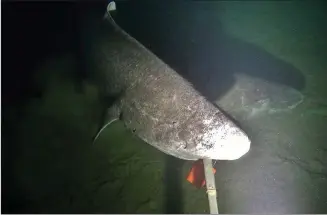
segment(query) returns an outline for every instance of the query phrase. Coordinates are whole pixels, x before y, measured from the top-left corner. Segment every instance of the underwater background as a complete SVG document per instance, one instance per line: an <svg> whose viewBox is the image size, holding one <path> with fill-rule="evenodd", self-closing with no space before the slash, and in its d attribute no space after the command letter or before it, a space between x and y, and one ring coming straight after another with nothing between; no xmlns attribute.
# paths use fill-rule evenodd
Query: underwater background
<svg viewBox="0 0 327 215"><path fill-rule="evenodd" d="M327 213L327 49L327 4L323 1L202 1L117 1L117 12L113 15L119 25L189 81L205 96L238 121L251 138L252 147L247 155L236 161L218 161L215 165L219 207L220 213ZM20 2L10 3L3 1L2 6L2 74L2 213L209 213L206 189L198 189L185 180L193 162L180 160L164 154L126 131L121 122L115 122L105 130L93 146L92 139L98 128L103 104L98 98L98 87L92 83L79 78L77 51L76 6L74 2ZM96 8L101 13L105 13L106 1L84 6Z"/></svg>

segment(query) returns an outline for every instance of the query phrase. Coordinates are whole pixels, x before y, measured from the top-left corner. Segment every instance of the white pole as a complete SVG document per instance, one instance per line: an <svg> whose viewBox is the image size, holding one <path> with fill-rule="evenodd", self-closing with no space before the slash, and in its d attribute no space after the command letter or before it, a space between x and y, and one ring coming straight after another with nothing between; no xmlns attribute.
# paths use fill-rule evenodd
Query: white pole
<svg viewBox="0 0 327 215"><path fill-rule="evenodd" d="M203 161L204 167L205 177L207 192L209 202L210 214L218 214L217 194L215 183L215 179L213 171L212 160L210 159L204 159Z"/></svg>

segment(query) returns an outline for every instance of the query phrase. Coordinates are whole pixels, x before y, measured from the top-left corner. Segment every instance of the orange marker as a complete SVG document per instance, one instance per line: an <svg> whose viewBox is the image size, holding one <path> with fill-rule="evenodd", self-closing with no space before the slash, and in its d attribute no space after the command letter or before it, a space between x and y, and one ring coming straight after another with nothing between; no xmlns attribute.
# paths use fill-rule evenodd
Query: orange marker
<svg viewBox="0 0 327 215"><path fill-rule="evenodd" d="M198 188L204 187L206 183L205 181L205 177L203 161L202 160L199 160L195 161L187 177L187 181L194 185ZM214 168L213 167L213 171L214 175L216 173L216 169Z"/></svg>

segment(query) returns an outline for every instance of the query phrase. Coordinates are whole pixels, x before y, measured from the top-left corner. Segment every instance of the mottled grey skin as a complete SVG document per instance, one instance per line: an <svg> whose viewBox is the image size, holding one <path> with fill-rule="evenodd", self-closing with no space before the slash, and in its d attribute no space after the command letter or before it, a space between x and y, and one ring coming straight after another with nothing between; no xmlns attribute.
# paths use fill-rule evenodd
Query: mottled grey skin
<svg viewBox="0 0 327 215"><path fill-rule="evenodd" d="M227 117L214 105L208 101L185 80L161 60L119 27L108 13L106 20L100 26L101 32L96 33L97 37L93 39L89 50L94 62L94 72L101 74L105 85L106 94L111 96L120 95L108 111L108 121L118 118L123 121L126 127L147 143L155 147L163 152L181 159L190 160L204 159L229 160L236 160L248 152L250 147L250 141L246 134Z"/></svg>

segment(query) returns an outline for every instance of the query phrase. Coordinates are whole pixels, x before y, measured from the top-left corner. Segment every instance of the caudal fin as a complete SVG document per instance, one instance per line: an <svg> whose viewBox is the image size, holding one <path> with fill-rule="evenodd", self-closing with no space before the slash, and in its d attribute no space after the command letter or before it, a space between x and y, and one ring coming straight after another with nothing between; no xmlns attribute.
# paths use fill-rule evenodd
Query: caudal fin
<svg viewBox="0 0 327 215"><path fill-rule="evenodd" d="M107 19L108 17L112 19L110 14L110 12L115 11L116 11L116 3L113 1L111 1L107 6L106 11L104 15L104 19Z"/></svg>

